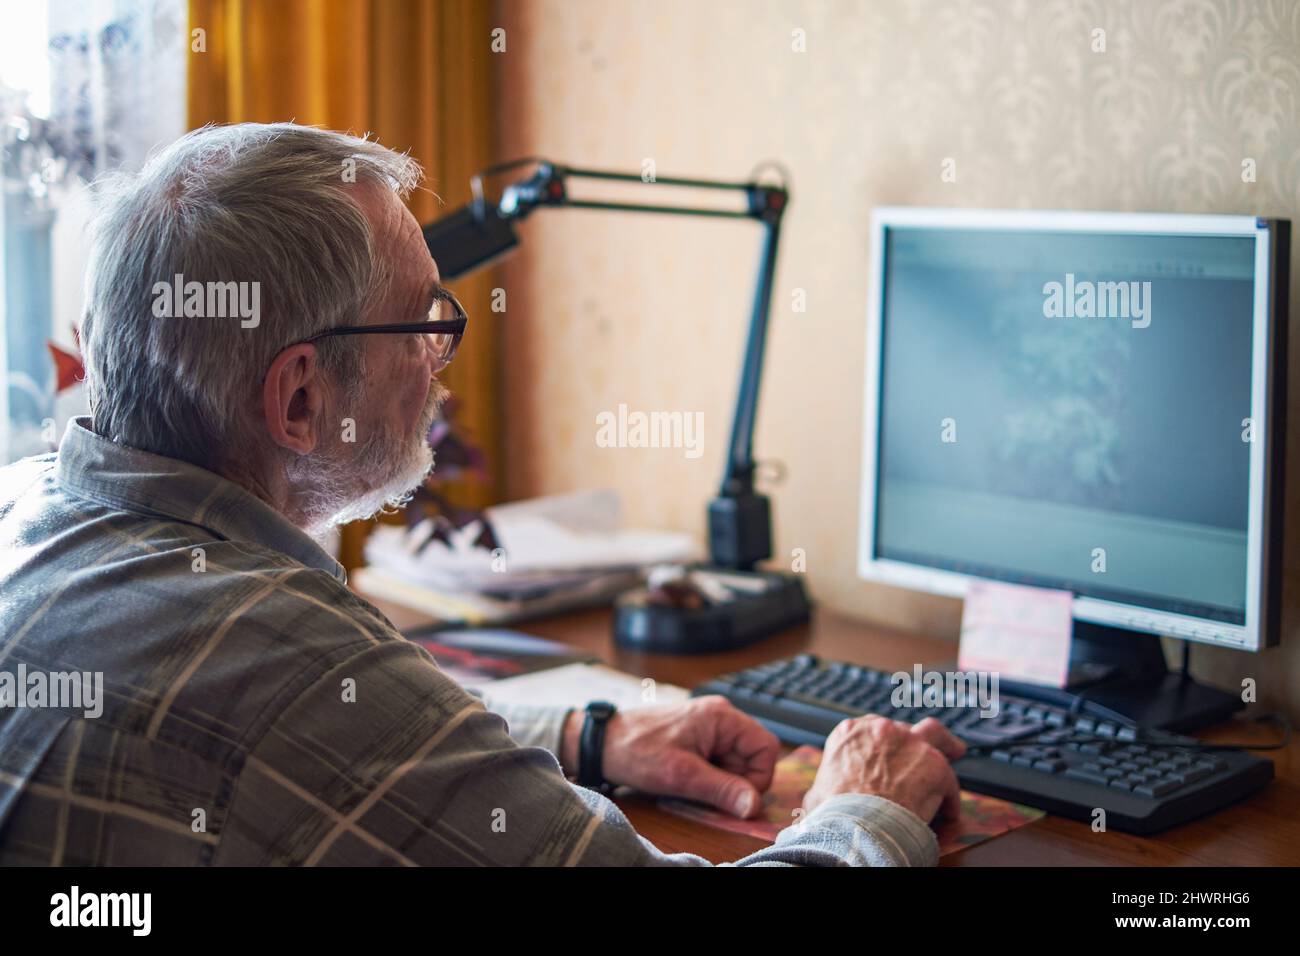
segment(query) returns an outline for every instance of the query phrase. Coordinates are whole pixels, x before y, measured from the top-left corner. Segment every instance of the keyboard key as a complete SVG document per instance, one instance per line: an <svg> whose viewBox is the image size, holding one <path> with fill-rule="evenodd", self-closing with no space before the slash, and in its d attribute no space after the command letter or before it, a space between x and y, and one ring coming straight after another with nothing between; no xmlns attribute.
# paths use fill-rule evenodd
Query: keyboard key
<svg viewBox="0 0 1300 956"><path fill-rule="evenodd" d="M1102 773L1085 770L1079 767L1070 767L1065 770L1063 776L1067 778L1103 785L1107 785L1110 779Z"/></svg>
<svg viewBox="0 0 1300 956"><path fill-rule="evenodd" d="M1151 798L1162 797L1179 789L1183 785L1179 781L1164 779L1157 779L1134 787L1133 792L1139 795Z"/></svg>

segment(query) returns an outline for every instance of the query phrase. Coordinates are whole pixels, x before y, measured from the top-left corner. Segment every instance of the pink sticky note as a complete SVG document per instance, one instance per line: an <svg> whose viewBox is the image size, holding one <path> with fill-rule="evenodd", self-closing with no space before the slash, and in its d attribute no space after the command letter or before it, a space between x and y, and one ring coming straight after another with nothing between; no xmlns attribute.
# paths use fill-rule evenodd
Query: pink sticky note
<svg viewBox="0 0 1300 956"><path fill-rule="evenodd" d="M1065 591L978 581L970 585L964 604L958 662L960 671L998 672L1002 678L1063 687L1067 683L1072 626L1072 593Z"/></svg>

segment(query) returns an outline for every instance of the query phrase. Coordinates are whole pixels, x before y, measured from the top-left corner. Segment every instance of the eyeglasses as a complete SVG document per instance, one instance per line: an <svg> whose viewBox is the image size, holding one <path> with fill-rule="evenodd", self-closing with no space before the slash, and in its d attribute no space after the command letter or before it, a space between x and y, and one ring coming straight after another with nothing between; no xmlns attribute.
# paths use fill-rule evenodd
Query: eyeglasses
<svg viewBox="0 0 1300 956"><path fill-rule="evenodd" d="M468 319L467 313L452 293L440 287L435 290L433 306L430 312L430 318L420 322L408 323L341 326L321 332L303 341L312 342L328 336L373 334L412 333L432 335L432 346L435 352L436 372L446 367L453 359L465 330Z"/></svg>

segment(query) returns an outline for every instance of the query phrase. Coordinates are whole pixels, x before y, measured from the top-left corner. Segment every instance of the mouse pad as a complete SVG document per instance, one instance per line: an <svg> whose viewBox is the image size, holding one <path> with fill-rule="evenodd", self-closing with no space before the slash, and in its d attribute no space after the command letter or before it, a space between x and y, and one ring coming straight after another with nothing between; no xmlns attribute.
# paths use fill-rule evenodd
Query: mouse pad
<svg viewBox="0 0 1300 956"><path fill-rule="evenodd" d="M801 807L803 797L815 778L822 755L821 749L802 745L776 763L772 786L764 796L763 810L756 818L744 820L699 804L675 798L662 798L659 802L663 808L675 814L732 832L746 834L768 842L774 841L778 833L795 820L795 811ZM1023 826L1046 815L1043 811L988 796L961 791L962 810L959 820L941 819L934 824L941 855L947 855Z"/></svg>

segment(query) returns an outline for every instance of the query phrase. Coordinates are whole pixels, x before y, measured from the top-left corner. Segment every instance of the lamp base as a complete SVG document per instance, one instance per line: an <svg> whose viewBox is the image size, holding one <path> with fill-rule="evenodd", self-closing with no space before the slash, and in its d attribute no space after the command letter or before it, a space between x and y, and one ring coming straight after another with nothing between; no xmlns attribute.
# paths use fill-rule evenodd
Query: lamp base
<svg viewBox="0 0 1300 956"><path fill-rule="evenodd" d="M615 642L620 646L647 653L674 654L702 654L726 652L748 646L783 629L808 620L811 607L800 578L786 573L758 571L743 572L703 567L701 569L752 582L752 589L735 590L729 600L696 608L669 606L647 602L647 589L637 589L621 596L615 606L613 625Z"/></svg>

